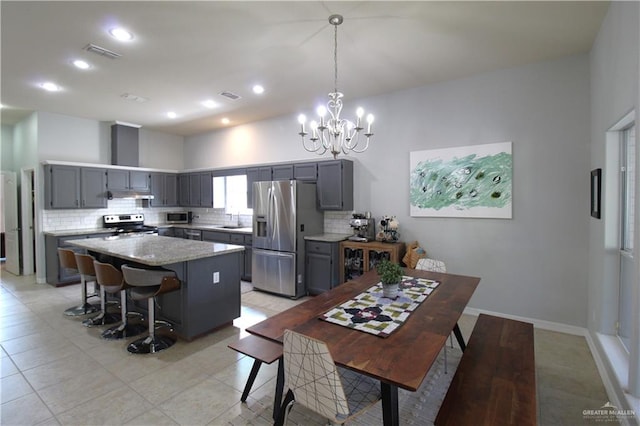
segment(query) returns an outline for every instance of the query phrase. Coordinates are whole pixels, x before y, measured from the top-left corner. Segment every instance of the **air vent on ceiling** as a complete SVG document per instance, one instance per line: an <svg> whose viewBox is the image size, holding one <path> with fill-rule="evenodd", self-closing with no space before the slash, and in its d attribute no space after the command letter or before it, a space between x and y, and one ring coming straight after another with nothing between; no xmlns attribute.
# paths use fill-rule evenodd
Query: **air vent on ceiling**
<svg viewBox="0 0 640 426"><path fill-rule="evenodd" d="M224 91L219 94L229 99L233 100L237 100L241 98L242 97L238 95L229 91Z"/></svg>
<svg viewBox="0 0 640 426"><path fill-rule="evenodd" d="M128 93L125 93L121 95L121 99L122 98L126 100L133 101L140 103L146 102L150 99L144 97Z"/></svg>
<svg viewBox="0 0 640 426"><path fill-rule="evenodd" d="M84 50L112 59L116 59L122 56L122 55L114 52L102 47L90 43L84 47Z"/></svg>

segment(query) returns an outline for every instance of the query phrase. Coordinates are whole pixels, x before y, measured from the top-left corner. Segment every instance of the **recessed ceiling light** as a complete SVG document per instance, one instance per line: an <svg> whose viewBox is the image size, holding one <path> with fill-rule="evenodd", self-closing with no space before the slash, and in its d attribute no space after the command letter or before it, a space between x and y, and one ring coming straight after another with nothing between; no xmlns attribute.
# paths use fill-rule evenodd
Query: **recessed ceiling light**
<svg viewBox="0 0 640 426"><path fill-rule="evenodd" d="M253 88L253 92L256 94L260 94L264 93L264 87L260 85L254 85Z"/></svg>
<svg viewBox="0 0 640 426"><path fill-rule="evenodd" d="M206 107L211 109L215 108L219 106L215 101L209 99L202 102L202 105Z"/></svg>
<svg viewBox="0 0 640 426"><path fill-rule="evenodd" d="M52 82L45 82L41 84L39 86L48 91L53 92L61 90L60 86Z"/></svg>
<svg viewBox="0 0 640 426"><path fill-rule="evenodd" d="M78 68L84 70L88 69L90 68L90 64L83 60L78 59L73 61L73 65Z"/></svg>
<svg viewBox="0 0 640 426"><path fill-rule="evenodd" d="M174 112L168 112L167 115L170 119L175 119L177 116L178 115Z"/></svg>
<svg viewBox="0 0 640 426"><path fill-rule="evenodd" d="M120 27L118 27L110 30L109 31L110 35L117 39L117 40L124 41L129 41L133 39L133 34L124 28Z"/></svg>
<svg viewBox="0 0 640 426"><path fill-rule="evenodd" d="M226 125L230 123L230 122L229 118L225 117L221 119L222 124Z"/></svg>

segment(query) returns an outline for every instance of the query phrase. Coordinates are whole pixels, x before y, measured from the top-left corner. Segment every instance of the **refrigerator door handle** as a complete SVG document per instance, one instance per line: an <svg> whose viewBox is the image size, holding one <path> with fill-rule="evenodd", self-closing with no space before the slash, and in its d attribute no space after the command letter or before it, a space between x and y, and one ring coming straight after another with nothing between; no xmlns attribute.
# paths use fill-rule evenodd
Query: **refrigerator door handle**
<svg viewBox="0 0 640 426"><path fill-rule="evenodd" d="M273 243L273 226L274 214L273 209L274 205L273 194L273 187L274 186L270 185L267 192L267 235L268 247L272 247Z"/></svg>

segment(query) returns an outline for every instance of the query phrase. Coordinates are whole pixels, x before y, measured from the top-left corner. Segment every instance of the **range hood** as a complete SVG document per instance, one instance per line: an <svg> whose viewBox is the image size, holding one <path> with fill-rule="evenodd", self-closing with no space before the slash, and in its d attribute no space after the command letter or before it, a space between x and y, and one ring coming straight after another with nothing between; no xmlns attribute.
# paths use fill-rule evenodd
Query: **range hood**
<svg viewBox="0 0 640 426"><path fill-rule="evenodd" d="M111 127L111 162L113 165L135 167L139 167L139 131L140 125L116 121ZM116 189L108 191L107 195L108 199L145 199L147 200L155 198L151 194L150 190L144 191L133 189Z"/></svg>
<svg viewBox="0 0 640 426"><path fill-rule="evenodd" d="M107 199L143 199L149 200L154 199L154 196L149 192L142 191L136 190L115 190L107 192Z"/></svg>

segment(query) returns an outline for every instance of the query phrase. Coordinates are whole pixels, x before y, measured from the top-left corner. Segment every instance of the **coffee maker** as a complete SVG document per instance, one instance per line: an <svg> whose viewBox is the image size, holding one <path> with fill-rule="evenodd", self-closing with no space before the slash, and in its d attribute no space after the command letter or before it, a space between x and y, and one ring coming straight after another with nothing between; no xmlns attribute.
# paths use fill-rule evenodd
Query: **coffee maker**
<svg viewBox="0 0 640 426"><path fill-rule="evenodd" d="M375 238L375 223L374 219L370 217L370 214L362 214L354 213L352 219L350 219L350 225L354 230L354 234L347 239L351 241L364 242L373 241Z"/></svg>

